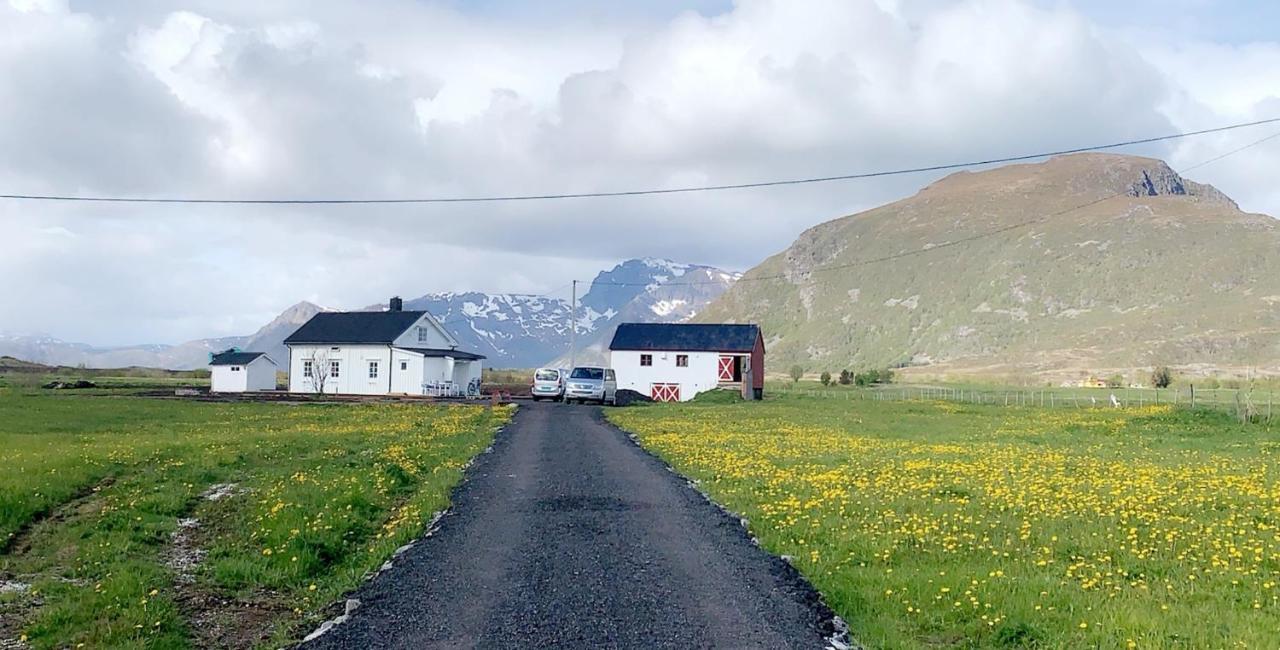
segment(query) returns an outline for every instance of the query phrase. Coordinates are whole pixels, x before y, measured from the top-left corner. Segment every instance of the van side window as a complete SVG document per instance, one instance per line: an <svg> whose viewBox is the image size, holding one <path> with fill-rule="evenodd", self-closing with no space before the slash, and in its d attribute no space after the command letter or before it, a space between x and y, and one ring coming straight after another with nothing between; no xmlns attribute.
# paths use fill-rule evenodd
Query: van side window
<svg viewBox="0 0 1280 650"><path fill-rule="evenodd" d="M614 369L606 369L606 378L608 381L612 381L616 380L615 373Z"/></svg>

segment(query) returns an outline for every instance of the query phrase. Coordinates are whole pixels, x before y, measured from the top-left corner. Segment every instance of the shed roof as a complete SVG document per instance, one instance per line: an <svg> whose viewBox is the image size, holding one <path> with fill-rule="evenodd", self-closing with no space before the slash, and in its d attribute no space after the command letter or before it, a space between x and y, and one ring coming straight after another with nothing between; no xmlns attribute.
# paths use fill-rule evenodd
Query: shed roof
<svg viewBox="0 0 1280 650"><path fill-rule="evenodd" d="M345 343L390 344L423 316L427 312L419 311L384 311L380 312L320 312L283 341L287 344L322 343Z"/></svg>
<svg viewBox="0 0 1280 650"><path fill-rule="evenodd" d="M406 347L397 347L394 349L420 354L427 357L452 357L459 360L478 360L485 359L485 356L479 354L453 349L422 348Z"/></svg>
<svg viewBox="0 0 1280 650"><path fill-rule="evenodd" d="M210 361L210 365L218 366L223 365L247 365L260 357L266 357L268 361L274 363L264 352L244 352L233 350L229 350L219 353L213 354Z"/></svg>
<svg viewBox="0 0 1280 650"><path fill-rule="evenodd" d="M752 351L760 334L759 326L754 324L670 324L648 323L624 323L619 325L609 346L609 350L708 351L748 353Z"/></svg>

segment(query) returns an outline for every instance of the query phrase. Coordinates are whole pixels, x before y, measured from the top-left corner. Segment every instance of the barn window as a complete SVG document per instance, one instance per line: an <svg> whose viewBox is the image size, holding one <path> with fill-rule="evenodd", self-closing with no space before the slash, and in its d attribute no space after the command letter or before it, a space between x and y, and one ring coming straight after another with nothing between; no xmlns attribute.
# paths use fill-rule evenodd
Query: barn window
<svg viewBox="0 0 1280 650"><path fill-rule="evenodd" d="M428 328L420 326L417 328L418 332L418 342L423 343L428 341L428 334L429 336Z"/></svg>
<svg viewBox="0 0 1280 650"><path fill-rule="evenodd" d="M689 359L688 355L684 354L676 355L676 367L688 367L688 363Z"/></svg>
<svg viewBox="0 0 1280 650"><path fill-rule="evenodd" d="M368 376L371 379L377 379L379 372L379 362L375 360L369 361Z"/></svg>
<svg viewBox="0 0 1280 650"><path fill-rule="evenodd" d="M651 354L640 354L640 366L653 366L653 358Z"/></svg>
<svg viewBox="0 0 1280 650"><path fill-rule="evenodd" d="M241 371L241 367L237 366L232 366L231 369L232 372L237 372Z"/></svg>
<svg viewBox="0 0 1280 650"><path fill-rule="evenodd" d="M339 377L340 373L340 362L337 360L331 360L330 363L330 371L329 376L335 378Z"/></svg>
<svg viewBox="0 0 1280 650"><path fill-rule="evenodd" d="M309 378L313 376L313 362L310 360L303 360L303 376Z"/></svg>
<svg viewBox="0 0 1280 650"><path fill-rule="evenodd" d="M400 365L400 369L403 371L407 371L407 361L403 360L401 360Z"/></svg>

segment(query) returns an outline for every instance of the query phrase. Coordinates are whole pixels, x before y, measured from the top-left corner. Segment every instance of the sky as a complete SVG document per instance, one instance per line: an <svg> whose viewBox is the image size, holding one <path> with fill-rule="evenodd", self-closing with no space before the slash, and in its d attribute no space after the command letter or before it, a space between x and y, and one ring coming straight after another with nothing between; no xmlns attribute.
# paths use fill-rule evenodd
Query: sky
<svg viewBox="0 0 1280 650"><path fill-rule="evenodd" d="M250 1L228 0L0 0L0 193L219 198L398 198L611 191L844 174L1030 153L1280 117L1280 2L1231 0L779 0L621 2L474 0ZM648 197L477 204L350 206L218 206L0 202L0 332L43 334L105 347L251 333L297 300L345 309L438 291L549 292L631 257L659 257L744 270L784 248L808 227L912 194L936 174L780 188ZM1280 139L1192 172L1230 194L1245 210L1280 215ZM1266 136L1267 126L1131 150L1184 168Z"/></svg>

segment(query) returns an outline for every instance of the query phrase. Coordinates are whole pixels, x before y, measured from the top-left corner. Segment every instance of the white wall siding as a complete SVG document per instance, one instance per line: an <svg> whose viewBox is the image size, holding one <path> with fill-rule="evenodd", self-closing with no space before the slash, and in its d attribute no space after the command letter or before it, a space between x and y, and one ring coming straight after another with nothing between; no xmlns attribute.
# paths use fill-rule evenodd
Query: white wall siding
<svg viewBox="0 0 1280 650"><path fill-rule="evenodd" d="M313 358L318 363L338 362L339 372L337 378L331 375L324 381L324 392L335 394L386 394L390 392L391 352L386 345L296 345L291 347L289 378L289 388L290 392L312 393L317 391L313 379L304 376L304 361ZM369 364L372 360L378 363L377 378L369 377Z"/></svg>
<svg viewBox="0 0 1280 650"><path fill-rule="evenodd" d="M246 392L248 384L248 373L243 366L217 365L211 367L211 392ZM236 367L240 370L232 370Z"/></svg>
<svg viewBox="0 0 1280 650"><path fill-rule="evenodd" d="M717 352L633 351L610 351L610 367L615 370L619 390L628 389L647 395L651 395L651 388L654 383L679 384L681 401L691 400L697 393L716 388L718 384L718 362L721 355ZM676 358L677 354L688 354L689 362L687 367L677 367ZM650 354L653 358L653 366L640 366L640 354Z"/></svg>
<svg viewBox="0 0 1280 650"><path fill-rule="evenodd" d="M241 392L275 390L276 386L276 373L277 367L264 357L260 356L248 364L242 365L219 365L211 366L211 392Z"/></svg>
<svg viewBox="0 0 1280 650"><path fill-rule="evenodd" d="M418 348L449 349L456 346L456 342L452 341L425 313L416 323L397 338L393 343L395 347ZM425 331L425 341L419 334L420 327Z"/></svg>

